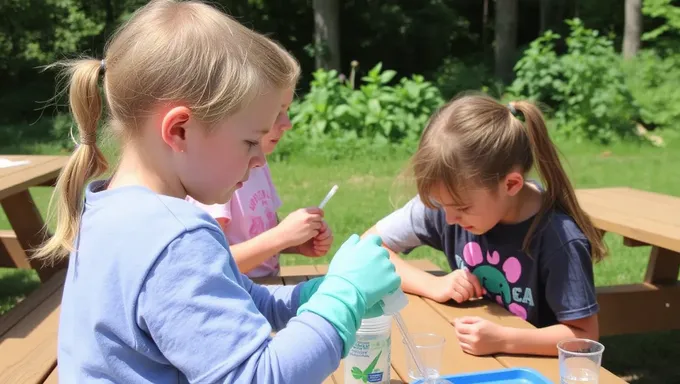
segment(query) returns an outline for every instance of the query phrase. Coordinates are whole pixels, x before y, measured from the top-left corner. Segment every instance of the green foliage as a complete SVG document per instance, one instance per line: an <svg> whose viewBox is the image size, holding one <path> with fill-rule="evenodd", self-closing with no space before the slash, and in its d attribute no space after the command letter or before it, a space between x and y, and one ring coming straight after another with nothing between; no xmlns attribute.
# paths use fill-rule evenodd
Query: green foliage
<svg viewBox="0 0 680 384"><path fill-rule="evenodd" d="M634 118L638 115L632 97L626 86L622 61L619 54L615 51L612 38L600 35L598 31L587 29L579 19L566 21L571 30L570 35L566 38L567 52L561 55L556 54L554 43L560 36L549 31L533 42L516 65L516 79L508 91L515 95L519 95L544 103L552 108L559 132L569 136L607 143L633 134Z"/></svg>
<svg viewBox="0 0 680 384"><path fill-rule="evenodd" d="M625 63L626 77L626 82L639 108L640 118L645 125L653 127L657 126L666 127L680 128L680 87L680 54L674 53L663 55L655 50L642 50L633 58Z"/></svg>
<svg viewBox="0 0 680 384"><path fill-rule="evenodd" d="M361 79L362 84L356 90L350 80L343 80L335 70L328 71L321 69L314 72L310 91L300 100L296 100L290 107L291 119L294 127L287 140L288 144L282 146L285 153L308 149L316 152L325 152L331 157L335 154L354 150L360 152L377 148L405 145L416 142L430 115L444 102L438 89L419 75L401 79L392 86L396 73L392 70L383 70L380 62Z"/></svg>
<svg viewBox="0 0 680 384"><path fill-rule="evenodd" d="M434 74L434 82L441 92L445 99L449 99L464 91L485 89L497 87L499 83L495 79L491 68L483 63L472 63L472 61L467 62L457 57L447 57Z"/></svg>
<svg viewBox="0 0 680 384"><path fill-rule="evenodd" d="M659 18L663 20L663 24L643 34L641 39L645 41L650 41L659 38L661 35L670 31L680 31L680 7L672 5L672 0L646 0L642 2L642 13L647 16L654 18Z"/></svg>

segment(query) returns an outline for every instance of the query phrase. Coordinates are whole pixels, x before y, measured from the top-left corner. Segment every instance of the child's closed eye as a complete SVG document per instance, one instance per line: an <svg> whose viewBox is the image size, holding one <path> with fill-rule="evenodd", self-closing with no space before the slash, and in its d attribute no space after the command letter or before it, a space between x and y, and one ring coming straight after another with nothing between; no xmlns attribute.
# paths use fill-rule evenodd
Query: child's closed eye
<svg viewBox="0 0 680 384"><path fill-rule="evenodd" d="M260 143L257 141L253 141L247 140L245 141L249 148L250 149L251 149L258 146Z"/></svg>

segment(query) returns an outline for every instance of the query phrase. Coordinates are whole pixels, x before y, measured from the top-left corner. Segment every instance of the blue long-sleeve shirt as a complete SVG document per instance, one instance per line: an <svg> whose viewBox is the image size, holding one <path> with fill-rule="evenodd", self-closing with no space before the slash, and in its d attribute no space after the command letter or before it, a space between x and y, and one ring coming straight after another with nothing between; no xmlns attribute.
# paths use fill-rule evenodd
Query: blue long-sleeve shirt
<svg viewBox="0 0 680 384"><path fill-rule="evenodd" d="M58 348L60 382L69 383L319 383L337 368L343 348L342 341L333 326L320 316L307 312L295 318L299 300L299 287L266 287L255 284L239 272L218 224L206 213L183 200L155 194L143 187L125 187L106 191L102 181L88 185L80 233L76 243L79 252L71 254L61 307ZM280 330L274 337L270 336L272 329Z"/></svg>

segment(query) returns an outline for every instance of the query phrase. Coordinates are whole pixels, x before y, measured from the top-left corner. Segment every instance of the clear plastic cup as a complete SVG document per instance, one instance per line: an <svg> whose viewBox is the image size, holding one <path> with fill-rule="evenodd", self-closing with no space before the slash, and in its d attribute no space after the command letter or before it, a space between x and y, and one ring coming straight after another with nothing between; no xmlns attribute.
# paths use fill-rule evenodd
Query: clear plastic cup
<svg viewBox="0 0 680 384"><path fill-rule="evenodd" d="M601 343L588 339L579 339L575 338L561 341L557 343L561 384L597 384L599 379L599 374L602 356L605 348Z"/></svg>
<svg viewBox="0 0 680 384"><path fill-rule="evenodd" d="M405 350L409 377L413 380L427 380L424 382L436 382L436 379L439 378L443 353L443 349L446 341L444 337L433 333L414 333L409 335L418 353L426 371L427 378L423 378L420 374L416 364L405 345Z"/></svg>

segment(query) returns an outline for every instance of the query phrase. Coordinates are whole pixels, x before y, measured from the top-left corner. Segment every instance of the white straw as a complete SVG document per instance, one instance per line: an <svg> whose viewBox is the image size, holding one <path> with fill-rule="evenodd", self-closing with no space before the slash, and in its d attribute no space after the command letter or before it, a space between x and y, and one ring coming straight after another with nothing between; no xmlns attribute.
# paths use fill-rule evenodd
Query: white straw
<svg viewBox="0 0 680 384"><path fill-rule="evenodd" d="M331 189L326 196L319 205L319 208L323 209L324 207L333 196L336 192L338 188L338 185L334 185Z"/></svg>

